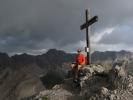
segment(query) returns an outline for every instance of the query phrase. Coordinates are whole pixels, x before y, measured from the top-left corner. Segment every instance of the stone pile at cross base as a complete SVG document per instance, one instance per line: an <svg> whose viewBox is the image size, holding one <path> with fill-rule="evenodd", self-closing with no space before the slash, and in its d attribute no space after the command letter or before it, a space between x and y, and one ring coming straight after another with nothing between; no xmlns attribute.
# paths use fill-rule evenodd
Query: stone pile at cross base
<svg viewBox="0 0 133 100"><path fill-rule="evenodd" d="M74 83L72 78L71 77L64 80L62 84L55 85L52 89L42 91L29 99L30 100L133 100L133 77L127 74L125 67L122 66L124 65L115 64L115 66L112 66L112 69L108 70L103 66L101 65L97 65L85 66L83 69L83 71L84 75L80 77L80 87L76 87L76 83Z"/></svg>

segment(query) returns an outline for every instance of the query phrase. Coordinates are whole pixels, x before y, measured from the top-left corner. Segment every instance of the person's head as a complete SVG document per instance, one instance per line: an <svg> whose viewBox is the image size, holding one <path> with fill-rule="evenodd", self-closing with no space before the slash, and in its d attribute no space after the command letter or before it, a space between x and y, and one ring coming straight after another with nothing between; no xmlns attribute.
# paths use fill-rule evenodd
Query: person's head
<svg viewBox="0 0 133 100"><path fill-rule="evenodd" d="M81 53L81 49L78 48L77 51L78 55L79 54Z"/></svg>

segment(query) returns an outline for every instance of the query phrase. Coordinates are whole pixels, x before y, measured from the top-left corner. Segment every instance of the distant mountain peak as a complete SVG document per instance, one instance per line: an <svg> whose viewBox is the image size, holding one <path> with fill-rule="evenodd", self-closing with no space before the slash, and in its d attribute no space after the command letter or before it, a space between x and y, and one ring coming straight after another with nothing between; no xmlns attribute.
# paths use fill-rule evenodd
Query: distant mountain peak
<svg viewBox="0 0 133 100"><path fill-rule="evenodd" d="M66 52L62 50L53 49L49 49L46 53L47 54L54 54L58 53L62 54L66 54Z"/></svg>
<svg viewBox="0 0 133 100"><path fill-rule="evenodd" d="M5 53L0 52L0 56L1 58L4 57L8 58L9 56Z"/></svg>

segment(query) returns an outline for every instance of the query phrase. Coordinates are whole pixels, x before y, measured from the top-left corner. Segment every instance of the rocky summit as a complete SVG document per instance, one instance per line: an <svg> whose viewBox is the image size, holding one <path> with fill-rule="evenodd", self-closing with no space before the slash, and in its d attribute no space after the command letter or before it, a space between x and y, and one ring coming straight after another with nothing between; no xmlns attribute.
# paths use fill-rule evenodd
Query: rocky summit
<svg viewBox="0 0 133 100"><path fill-rule="evenodd" d="M129 97L133 98L132 97L132 84L132 76L127 75L127 71L130 75L133 75L133 67L132 69L133 63L132 52L123 51L117 52L110 51L104 52L94 52L92 55L92 63L94 63L90 66L86 66L83 70L83 74L77 84L73 82L71 69L70 65L73 61L75 56L75 54L67 53L63 51L54 49L52 49L45 53L45 54L33 56L34 55L25 54L15 55L10 57L5 53L0 53L0 100L56 100L75 100L73 99L80 100L96 99L99 100L105 98L112 98L118 96L117 99L119 98L122 93L123 95L124 100L126 100L125 97L126 97L130 100ZM120 60L119 62L118 58L123 58L128 61ZM99 93L102 93L106 95L102 95Z"/></svg>
<svg viewBox="0 0 133 100"><path fill-rule="evenodd" d="M110 70L106 69L107 68L101 65L95 65L85 66L82 70L83 75L80 75L80 79L79 82L75 83L74 83L72 78L70 77L71 71L69 71L69 78L63 80L62 84L58 84L56 85L51 89L42 91L32 97L28 98L28 100L133 100L133 77L129 75L128 74L125 68L126 65L124 61L120 63L115 63Z"/></svg>

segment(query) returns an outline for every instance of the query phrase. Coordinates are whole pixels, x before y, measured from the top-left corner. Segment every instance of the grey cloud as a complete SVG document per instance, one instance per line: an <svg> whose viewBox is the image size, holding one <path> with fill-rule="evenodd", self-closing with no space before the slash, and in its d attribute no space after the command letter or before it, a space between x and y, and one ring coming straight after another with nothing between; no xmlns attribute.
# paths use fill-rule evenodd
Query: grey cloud
<svg viewBox="0 0 133 100"><path fill-rule="evenodd" d="M85 31L81 31L80 29L80 25L84 23L85 19L84 10L87 8L91 8L91 12L92 16L96 14L99 16L99 21L97 24L93 25L91 30L92 34L98 31L103 30L108 27L112 27L116 26L127 25L130 23L132 23L133 13L131 13L133 8L133 1L131 0L122 0L124 1L118 0L73 0L0 0L0 51L4 51L10 53L20 51L35 50L53 48L64 48L68 46L71 47L70 45L73 44L77 44L79 40L84 40L85 38ZM108 43L104 37L103 36L103 40L100 41L104 43ZM118 36L119 38L119 32L115 32ZM116 38L113 35L112 38Z"/></svg>
<svg viewBox="0 0 133 100"><path fill-rule="evenodd" d="M133 38L132 40L133 35L132 31L133 33L133 30L131 26L119 26L121 27L116 27L116 28L111 34L107 34L103 36L101 40L100 39L99 43L108 44L113 44L113 45L117 44L121 44L132 45L133 43Z"/></svg>

